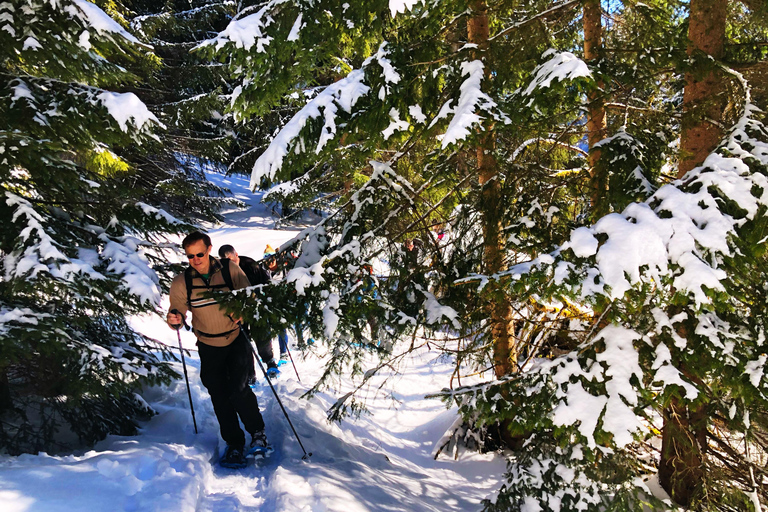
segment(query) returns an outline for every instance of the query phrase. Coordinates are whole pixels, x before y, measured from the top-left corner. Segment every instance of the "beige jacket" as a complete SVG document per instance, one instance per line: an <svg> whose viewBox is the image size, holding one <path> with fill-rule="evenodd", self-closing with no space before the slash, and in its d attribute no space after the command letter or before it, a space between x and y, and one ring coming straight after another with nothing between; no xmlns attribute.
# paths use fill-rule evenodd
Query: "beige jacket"
<svg viewBox="0 0 768 512"><path fill-rule="evenodd" d="M199 341L207 345L220 347L230 345L239 333L239 327L219 304L216 300L202 297L203 294L212 290L228 291L221 271L223 265L215 258L211 257L210 275L207 283L196 270L191 269L193 277L192 282L191 307L187 303L187 293L184 272L173 279L170 290L170 307L169 312L176 308L183 316L188 311L192 310L192 324L193 330ZM229 261L229 267L233 285L236 290L250 286L246 276L237 264Z"/></svg>

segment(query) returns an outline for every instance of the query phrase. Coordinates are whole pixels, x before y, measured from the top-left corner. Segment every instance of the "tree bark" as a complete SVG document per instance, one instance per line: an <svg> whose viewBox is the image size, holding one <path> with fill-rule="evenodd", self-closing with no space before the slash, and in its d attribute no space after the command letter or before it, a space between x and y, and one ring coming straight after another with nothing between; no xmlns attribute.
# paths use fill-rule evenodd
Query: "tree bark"
<svg viewBox="0 0 768 512"><path fill-rule="evenodd" d="M719 122L722 118L726 103L726 99L723 76L715 69L699 70L695 69L686 73L683 103L683 118L680 147L681 153L678 169L678 179L703 162L707 156L718 146L724 134ZM716 61L724 56L726 17L729 2L722 0L691 0L690 5L688 54L693 55L702 52L710 56Z"/></svg>
<svg viewBox="0 0 768 512"><path fill-rule="evenodd" d="M605 168L600 165L600 149L594 146L605 137L606 125L606 112L602 93L603 83L598 81L596 88L588 94L588 106L587 131L589 148L588 152L588 162L590 174L590 196L592 209L597 217L607 213L607 209L602 205L607 184ZM602 41L603 35L601 19L602 12L599 0L584 0L583 13L584 41L584 57L586 62L591 65L597 64L602 56Z"/></svg>
<svg viewBox="0 0 768 512"><path fill-rule="evenodd" d="M498 163L494 155L496 137L492 127L487 127L482 133L476 151L477 163L482 194L481 210L483 221L484 251L484 272L489 276L506 269L504 250L505 244L502 226L503 208L502 186L498 171ZM516 371L518 355L514 341L512 323L512 309L509 299L501 286L491 285L489 292L490 301L489 306L495 375L501 377ZM477 45L475 58L482 60L483 50L487 49L490 32L487 4L484 0L472 0L469 5L471 12L467 25L469 42ZM491 79L490 71L491 67L485 62L485 84Z"/></svg>
<svg viewBox="0 0 768 512"><path fill-rule="evenodd" d="M702 484L706 453L706 438L708 418L703 407L696 409L674 399L663 412L662 448L659 466L659 479L662 486L676 503L687 507ZM726 99L723 76L709 65L707 70L693 69L686 73L683 103L683 111L678 178L682 178L690 170L703 163L707 156L716 149L724 134L721 123L726 103ZM726 15L729 2L721 0L690 0L688 55L693 56L701 51L717 61L724 55ZM678 333L688 339L690 335L685 329Z"/></svg>
<svg viewBox="0 0 768 512"><path fill-rule="evenodd" d="M706 452L707 417L703 407L694 409L683 404L676 398L664 411L664 425L662 431L662 442L661 457L659 465L659 479L662 486L676 504L688 506L700 487L704 472L704 463Z"/></svg>
<svg viewBox="0 0 768 512"><path fill-rule="evenodd" d="M706 458L706 438L708 418L705 408L694 408L675 398L663 411L662 450L659 465L659 479L662 486L677 504L688 506L701 486ZM685 86L683 102L683 121L680 146L681 152L678 174L679 178L695 167L701 164L720 142L724 134L720 123L726 103L724 81L717 68L707 64L705 69L693 69L685 75ZM688 55L693 55L702 52L717 61L722 58L724 52L726 15L729 2L721 0L690 0ZM686 329L680 329L679 334L692 342L690 332Z"/></svg>
<svg viewBox="0 0 768 512"><path fill-rule="evenodd" d="M704 475L707 447L707 432L709 419L705 405L693 407L675 396L663 410L662 445L658 470L659 482L675 503L687 507L700 490ZM679 368L685 377L694 382L702 382L688 368L683 361L676 361L675 366ZM677 325L676 330L678 335L693 344L690 327L685 325ZM679 307L671 307L668 312L672 318L686 309Z"/></svg>

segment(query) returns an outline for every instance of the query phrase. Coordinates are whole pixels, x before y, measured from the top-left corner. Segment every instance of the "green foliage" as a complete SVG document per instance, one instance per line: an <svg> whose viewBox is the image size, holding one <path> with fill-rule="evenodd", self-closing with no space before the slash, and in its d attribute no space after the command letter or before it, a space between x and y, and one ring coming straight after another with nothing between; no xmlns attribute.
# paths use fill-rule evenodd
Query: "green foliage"
<svg viewBox="0 0 768 512"><path fill-rule="evenodd" d="M580 61L583 31L579 2L505 1L487 4L491 38L478 45L468 44L467 26L477 14L466 2L425 0L393 14L383 2L268 2L238 14L229 28L199 47L226 63L238 83L231 105L235 116L255 119L285 108L297 112L253 155L252 186L277 186L271 197L304 205L323 204L329 213L320 224L297 235L301 255L283 283L262 288L260 297L240 297L231 304L248 318L263 322L281 304L274 318L306 322L316 340L323 339L331 353L325 373L311 392L333 385L334 374L357 376L360 390L384 367L394 368L410 352L428 344L456 360L455 381L495 369L499 352L498 304L511 303L510 332L516 373L481 385L444 392L450 404L458 403L465 425L459 437L493 448L489 433L522 450L511 456L507 483L487 510L639 510L646 504L659 505L639 481L654 472L655 457L644 447L659 432L661 413L673 400L704 409L731 434L760 436L765 431L759 409L764 406L762 248L764 240L765 128L749 101L749 87L734 73L728 79L730 137L704 167L675 182L684 73L710 60L687 54L687 1L606 2L605 45L597 61ZM713 482L703 503L714 508L755 485L744 478L757 466L724 446L706 467ZM601 102L606 111L605 138L595 147L587 147L585 128L589 102ZM352 392L341 397L328 414L334 420L363 407ZM760 36L732 17L732 36L758 48ZM361 293L366 264L375 267L377 296ZM410 266L401 243L418 237L420 257ZM360 356L377 353L380 363L365 371ZM502 241L488 240L491 219L504 233ZM597 168L589 170L588 151L601 151ZM488 267L498 249L504 261L501 269ZM746 51L742 57L752 64L760 55ZM377 333L371 317L386 329ZM729 437L709 432L719 442Z"/></svg>
<svg viewBox="0 0 768 512"><path fill-rule="evenodd" d="M0 265L4 278L0 284L0 447L9 454L70 449L74 441L90 444L110 433L135 434L135 419L153 413L136 394L142 387L167 382L176 375L168 360L172 355L160 345L130 330L124 316L155 311L167 278L154 272L165 265L162 247L169 235L184 232L188 227L162 211L142 201L144 190L129 183L134 173L120 148L141 148L152 142L157 120L133 94L113 92L103 87L126 87L135 83L136 74L127 71L129 64L151 61L145 50L128 32L89 2L6 2L0 8L3 21L0 102L0 182L3 192L0 207L6 218L0 234Z"/></svg>
<svg viewBox="0 0 768 512"><path fill-rule="evenodd" d="M220 220L218 212L223 205L237 203L225 198L228 191L207 181L201 167L210 166L223 169L232 158L232 149L238 135L231 117L224 115L227 93L232 92L219 66L190 52L200 40L226 26L234 11L234 1L167 2L159 4L136 1L123 2L121 10L136 35L152 47L156 66L143 69L143 86L134 91L166 128L157 135L156 142L138 152L128 146L120 152L132 165L135 171L130 182L140 185L144 191L143 199L148 203L160 205L176 216L189 221Z"/></svg>

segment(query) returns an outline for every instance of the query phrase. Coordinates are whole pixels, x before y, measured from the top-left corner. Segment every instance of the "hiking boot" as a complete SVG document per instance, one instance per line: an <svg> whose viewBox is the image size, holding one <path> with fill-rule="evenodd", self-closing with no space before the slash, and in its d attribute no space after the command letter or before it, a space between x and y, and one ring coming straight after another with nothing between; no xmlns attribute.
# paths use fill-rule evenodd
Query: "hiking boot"
<svg viewBox="0 0 768 512"><path fill-rule="evenodd" d="M278 366L281 366L285 364L289 361L289 356L287 352L285 352L280 354L279 360L278 362Z"/></svg>
<svg viewBox="0 0 768 512"><path fill-rule="evenodd" d="M261 449L267 448L268 442L264 429L253 433L250 445L250 451L253 452L257 451Z"/></svg>
<svg viewBox="0 0 768 512"><path fill-rule="evenodd" d="M246 467L246 459L242 448L227 445L225 452L220 461L221 466L229 468L237 469Z"/></svg>

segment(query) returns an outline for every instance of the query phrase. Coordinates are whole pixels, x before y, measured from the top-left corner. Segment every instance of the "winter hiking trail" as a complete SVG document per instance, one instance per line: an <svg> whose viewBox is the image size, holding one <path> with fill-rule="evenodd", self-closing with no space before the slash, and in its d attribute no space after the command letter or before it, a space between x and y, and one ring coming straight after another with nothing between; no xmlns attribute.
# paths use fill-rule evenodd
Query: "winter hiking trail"
<svg viewBox="0 0 768 512"><path fill-rule="evenodd" d="M394 394L374 398L369 404L370 414L338 424L328 424L325 411L352 386L343 378L336 391L319 393L309 401L300 397L321 374L324 348L305 355L294 349L293 357L304 384L298 382L292 368L285 365L274 385L307 451L314 453L308 463L301 460L303 453L262 375L255 390L274 452L261 461L250 461L245 469L226 469L215 464L224 447L209 398L199 379L199 362L192 333L181 330L182 345L190 351L186 358L191 392L200 433L195 435L183 376L168 386L146 389L141 395L159 413L144 424L136 437L110 436L90 450L72 455L46 455L0 456L0 509L5 512L108 511L295 511L310 512L333 511L479 511L482 500L499 488L506 461L495 454L463 454L459 461L444 456L433 460L435 445L456 418L455 409L447 410L440 400L424 400L424 395L445 387L454 365L431 350L414 354L410 365L394 377ZM249 207L225 212L225 223L208 229L216 251L221 244L231 243L239 253L259 258L267 243L276 247L295 236L295 231L274 231L270 210L247 190L248 179L209 174L211 181L228 187ZM177 335L158 317L142 316L130 320L135 329L178 349ZM367 393L375 396L375 384ZM167 296L161 307L168 308ZM180 361L176 370L182 374Z"/></svg>

